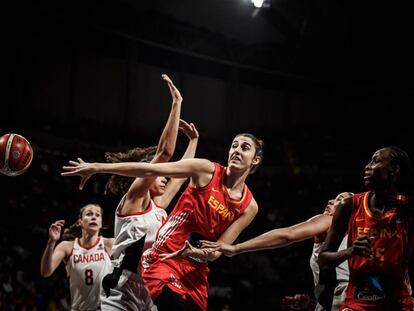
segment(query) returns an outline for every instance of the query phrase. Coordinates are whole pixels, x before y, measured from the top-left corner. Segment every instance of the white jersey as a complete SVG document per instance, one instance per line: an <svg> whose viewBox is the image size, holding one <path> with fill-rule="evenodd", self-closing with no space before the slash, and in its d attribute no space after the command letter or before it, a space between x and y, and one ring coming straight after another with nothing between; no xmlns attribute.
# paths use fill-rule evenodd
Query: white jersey
<svg viewBox="0 0 414 311"><path fill-rule="evenodd" d="M126 248L146 235L144 246L142 252L151 247L155 240L158 230L166 220L167 214L164 209L158 208L152 199L149 206L145 211L129 214L122 215L119 212L125 201L125 196L121 201L117 208L115 216L114 239L114 243L112 249L112 257L115 267L122 260L123 254Z"/></svg>
<svg viewBox="0 0 414 311"><path fill-rule="evenodd" d="M71 311L84 311L97 310L100 305L100 294L102 277L111 272L112 267L109 255L105 249L104 240L100 235L95 244L90 247L82 246L78 238L74 239L72 251L66 263L66 267L67 275L69 279L71 299Z"/></svg>
<svg viewBox="0 0 414 311"><path fill-rule="evenodd" d="M125 196L119 204L116 210L115 218L114 237L114 243L112 249L112 262L115 267L120 266L126 248L146 235L143 252L152 246L156 238L159 229L165 221L167 217L165 210L160 208L151 200L148 208L142 212L121 215L119 211L122 207L125 201ZM101 296L101 305L102 311L112 311L119 310L126 311L157 310L152 301L142 279L140 270L137 274L124 269L116 287L110 290L110 296L107 298L102 289ZM140 267L138 261L136 266Z"/></svg>
<svg viewBox="0 0 414 311"><path fill-rule="evenodd" d="M338 284L334 291L333 301L331 310L335 311L339 309L340 304L345 301L345 294L349 278L349 272L348 263L349 262L345 261L336 267L336 277ZM315 287L319 284L319 277L320 271L319 266L317 262L323 243L314 243L313 250L310 260L310 265L313 275ZM343 239L338 249L338 251L342 250L347 248L347 234ZM321 311L324 310L322 306L318 304L315 310Z"/></svg>

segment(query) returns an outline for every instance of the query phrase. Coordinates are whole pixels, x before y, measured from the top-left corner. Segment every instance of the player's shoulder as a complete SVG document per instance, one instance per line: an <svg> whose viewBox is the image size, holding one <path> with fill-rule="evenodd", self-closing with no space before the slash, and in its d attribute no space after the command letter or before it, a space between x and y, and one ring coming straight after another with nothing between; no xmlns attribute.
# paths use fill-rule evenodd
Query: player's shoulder
<svg viewBox="0 0 414 311"><path fill-rule="evenodd" d="M64 241L60 242L56 248L65 252L66 255L68 255L72 252L74 245L75 241L73 240L66 240L68 241Z"/></svg>

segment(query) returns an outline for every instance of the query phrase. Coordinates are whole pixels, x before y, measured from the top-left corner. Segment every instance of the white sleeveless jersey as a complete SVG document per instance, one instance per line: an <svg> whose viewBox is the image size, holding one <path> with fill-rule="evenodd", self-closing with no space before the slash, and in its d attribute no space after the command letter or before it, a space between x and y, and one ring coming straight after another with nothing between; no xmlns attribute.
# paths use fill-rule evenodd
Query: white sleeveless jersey
<svg viewBox="0 0 414 311"><path fill-rule="evenodd" d="M112 268L110 258L105 249L104 239L99 236L94 246L88 247L83 246L77 237L74 241L72 251L66 263L66 267L67 275L69 279L71 299L71 311L85 311L96 310L100 305L100 294L102 277L111 272Z"/></svg>
<svg viewBox="0 0 414 311"><path fill-rule="evenodd" d="M158 230L165 221L167 217L167 214L164 209L157 207L155 203L151 199L148 209L142 212L122 215L118 212L123 205L125 200L125 196L121 201L117 208L115 216L114 238L115 238L112 250L112 257L114 265L117 266L122 259L124 251L126 248L146 235L143 252L152 246L156 238Z"/></svg>
<svg viewBox="0 0 414 311"><path fill-rule="evenodd" d="M339 265L335 268L336 272L336 277L338 284L334 291L333 303L331 311L335 311L339 309L340 304L344 301L345 297L346 290L349 278L349 274L348 261L344 261ZM313 275L315 287L319 284L319 275L320 271L319 266L317 262L323 243L314 243L313 251L310 260L310 265ZM348 236L346 235L341 242L338 251L340 251L347 248L347 242ZM318 304L315 310L320 311L324 309Z"/></svg>
<svg viewBox="0 0 414 311"><path fill-rule="evenodd" d="M125 195L117 207L115 215L114 238L114 243L112 249L112 262L115 268L119 266L124 256L124 252L126 248L146 235L143 250L144 251L151 247L155 240L159 229L165 221L167 217L167 213L162 209L157 207L155 203L151 200L148 208L142 212L121 215L119 212L125 201ZM116 287L112 289L109 298L102 291L101 295L102 303L101 305L102 311L112 311L119 310L126 311L157 310L153 303L141 277L141 272L133 273L124 269ZM137 265L139 268L139 261Z"/></svg>

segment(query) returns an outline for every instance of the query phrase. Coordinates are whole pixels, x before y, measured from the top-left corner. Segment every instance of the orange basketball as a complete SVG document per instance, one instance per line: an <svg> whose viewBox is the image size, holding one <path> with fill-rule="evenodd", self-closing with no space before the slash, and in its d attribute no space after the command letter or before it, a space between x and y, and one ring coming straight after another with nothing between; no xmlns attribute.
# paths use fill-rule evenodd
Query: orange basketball
<svg viewBox="0 0 414 311"><path fill-rule="evenodd" d="M21 174L26 171L29 167L32 161L33 157L33 150L28 140L22 136L17 134L6 134L0 137L0 172L8 176L16 176Z"/></svg>

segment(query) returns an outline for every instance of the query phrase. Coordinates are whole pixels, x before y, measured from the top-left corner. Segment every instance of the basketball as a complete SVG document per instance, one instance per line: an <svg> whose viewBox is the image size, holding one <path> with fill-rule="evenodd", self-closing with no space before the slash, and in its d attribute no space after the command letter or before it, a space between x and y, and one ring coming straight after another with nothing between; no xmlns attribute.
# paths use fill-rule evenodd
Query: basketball
<svg viewBox="0 0 414 311"><path fill-rule="evenodd" d="M0 137L0 172L8 176L16 176L21 174L26 171L29 167L32 161L33 157L33 150L28 140L22 136L17 134L6 134Z"/></svg>

